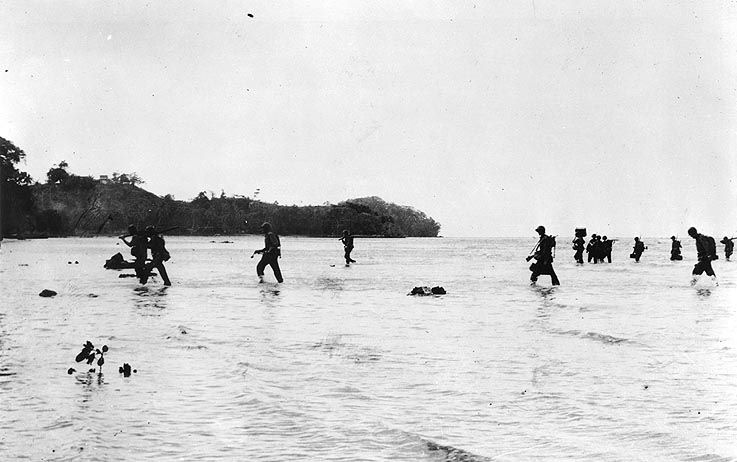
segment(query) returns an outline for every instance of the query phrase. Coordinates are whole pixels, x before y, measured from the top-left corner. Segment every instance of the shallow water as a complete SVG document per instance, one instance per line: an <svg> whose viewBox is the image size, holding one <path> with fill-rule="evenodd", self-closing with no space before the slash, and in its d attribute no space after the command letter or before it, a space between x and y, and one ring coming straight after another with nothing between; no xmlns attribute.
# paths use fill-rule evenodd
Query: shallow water
<svg viewBox="0 0 737 462"><path fill-rule="evenodd" d="M167 238L172 260L166 265L174 285L166 289L156 277L144 287L101 266L120 247L113 238L3 241L0 260L0 460L415 460L419 461L538 460L737 460L737 263L717 260L718 288L706 279L693 288L688 284L695 254L693 243L684 241L684 262L669 262L667 239L645 239L649 247L638 265L629 259L630 241L616 243L613 264L575 266L569 246L560 246L555 266L563 285L551 289L547 275L533 288L524 258L536 239L357 239L353 256L359 263L345 268L338 239L282 237L284 285L275 284L267 267L267 283L257 284L251 251L262 246L261 237ZM110 346L101 378L73 361L85 340ZM405 295L416 285L443 285L449 294L437 297L412 297ZM117 370L125 361L138 371L126 379ZM37 296L44 287L60 293L52 299ZM81 371L67 376L69 366Z"/></svg>

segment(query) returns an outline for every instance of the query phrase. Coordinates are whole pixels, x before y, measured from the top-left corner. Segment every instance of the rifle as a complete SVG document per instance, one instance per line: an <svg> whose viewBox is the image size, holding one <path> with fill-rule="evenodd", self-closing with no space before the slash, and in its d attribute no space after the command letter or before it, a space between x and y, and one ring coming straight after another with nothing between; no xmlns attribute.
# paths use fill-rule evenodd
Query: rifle
<svg viewBox="0 0 737 462"><path fill-rule="evenodd" d="M527 260L529 262L533 257L535 252L538 248L542 240L542 236L526 258L526 262Z"/></svg>

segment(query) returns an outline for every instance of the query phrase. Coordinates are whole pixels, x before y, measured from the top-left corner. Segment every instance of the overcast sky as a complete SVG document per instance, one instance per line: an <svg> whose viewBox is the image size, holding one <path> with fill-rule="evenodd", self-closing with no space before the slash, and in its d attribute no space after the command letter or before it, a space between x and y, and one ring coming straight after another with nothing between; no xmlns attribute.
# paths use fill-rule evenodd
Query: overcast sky
<svg viewBox="0 0 737 462"><path fill-rule="evenodd" d="M73 2L21 0L0 2L0 134L27 151L25 169L41 182L51 165L66 159L73 173L95 175L136 171L145 181L146 190L191 200L200 190L250 195L259 187L262 199L287 204L318 204L371 195L418 208L441 223L444 236L528 236L539 223L558 235L572 234L575 225L616 236L681 234L692 224L712 235L737 234L737 7L733 2L523 1L282 1Z"/></svg>

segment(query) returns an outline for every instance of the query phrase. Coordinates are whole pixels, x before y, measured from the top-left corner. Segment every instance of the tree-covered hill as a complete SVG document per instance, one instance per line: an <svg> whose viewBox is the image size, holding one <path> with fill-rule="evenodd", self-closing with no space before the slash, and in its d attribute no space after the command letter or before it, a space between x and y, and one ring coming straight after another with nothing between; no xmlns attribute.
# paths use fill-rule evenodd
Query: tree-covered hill
<svg viewBox="0 0 737 462"><path fill-rule="evenodd" d="M171 234L191 234L198 235L259 233L260 225L265 221L270 221L281 235L330 236L339 235L343 229L349 229L353 234L392 237L437 237L440 224L414 208L388 203L377 197L353 199L334 205L308 206L287 206L263 202L244 197L209 196L203 192L190 202L175 200L170 196L159 197L135 185L127 184L96 184L90 186L70 188L55 184L37 184L32 186L34 203L37 210L30 231L50 235L89 235L122 233L130 223L140 226L179 227Z"/></svg>
<svg viewBox="0 0 737 462"><path fill-rule="evenodd" d="M25 153L7 140L0 138L0 191L2 236L85 236L124 233L130 223L142 227L152 225L162 228L178 227L171 234L211 235L222 234L259 233L261 223L270 221L281 235L337 236L346 228L356 235L394 237L437 237L441 225L422 212L411 207L389 203L377 197L367 197L348 200L340 203L315 206L288 206L265 202L242 196L228 197L223 193L219 196L202 192L192 201L175 200L171 195L160 197L143 189L138 185L144 182L135 174L113 174L111 178L94 179L87 176L77 176L67 171L68 164L63 161L48 170L46 183L34 183L26 173L17 169L16 165L25 157Z"/></svg>

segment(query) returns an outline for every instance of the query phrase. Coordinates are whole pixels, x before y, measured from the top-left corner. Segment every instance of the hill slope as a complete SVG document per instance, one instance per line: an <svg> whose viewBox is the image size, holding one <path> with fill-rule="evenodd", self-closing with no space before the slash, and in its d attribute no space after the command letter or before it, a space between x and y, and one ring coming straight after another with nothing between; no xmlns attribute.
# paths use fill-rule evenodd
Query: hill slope
<svg viewBox="0 0 737 462"><path fill-rule="evenodd" d="M161 228L179 226L172 234L192 234L197 235L258 233L261 222L270 221L282 235L334 236L346 229L357 235L373 235L391 237L437 237L440 228L439 224L419 210L387 202L377 197L370 197L348 200L336 205L308 206L285 206L267 203L243 197L209 197L202 192L190 202L174 200L171 196L159 197L139 187L128 184L108 184L84 182L80 184L37 184L32 186L34 205L28 220L28 231L35 234L64 235L116 234L124 232L130 223L140 226L154 225Z"/></svg>

